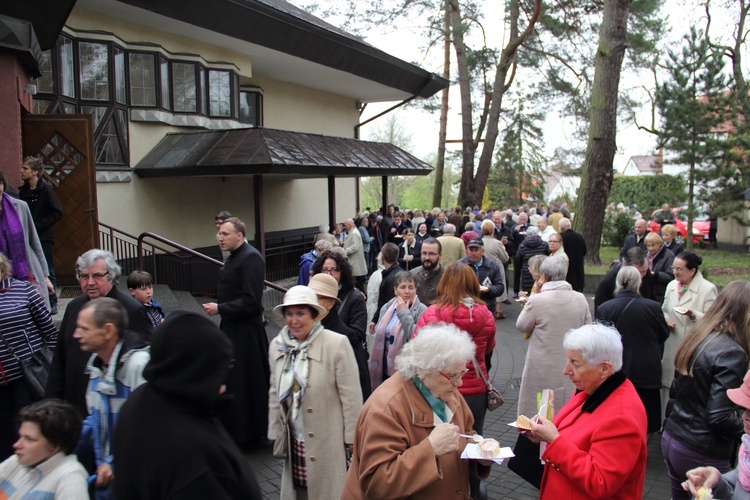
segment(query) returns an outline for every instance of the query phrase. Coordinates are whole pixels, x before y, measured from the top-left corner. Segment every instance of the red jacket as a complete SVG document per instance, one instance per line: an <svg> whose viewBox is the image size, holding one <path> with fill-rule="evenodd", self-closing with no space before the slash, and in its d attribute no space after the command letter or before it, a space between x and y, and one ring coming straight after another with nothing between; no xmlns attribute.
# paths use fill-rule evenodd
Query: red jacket
<svg viewBox="0 0 750 500"><path fill-rule="evenodd" d="M423 313L418 322L412 337L416 337L420 328L424 326L441 322L452 324L465 331L471 336L476 346L476 356L482 370L486 374L485 354L491 353L495 346L495 333L496 329L494 316L485 305L475 305L470 308L462 304L456 309L449 307L440 308L436 305L432 305ZM477 376L471 361L466 365L469 370L463 377L463 383L458 392L465 396L481 394L487 391L482 379Z"/></svg>
<svg viewBox="0 0 750 500"><path fill-rule="evenodd" d="M647 424L645 410L633 385L620 371L607 379L591 397L580 391L558 412L553 421L560 434L546 449L542 457L546 463L540 490L540 500L604 499L641 500L644 485L647 454L646 444Z"/></svg>

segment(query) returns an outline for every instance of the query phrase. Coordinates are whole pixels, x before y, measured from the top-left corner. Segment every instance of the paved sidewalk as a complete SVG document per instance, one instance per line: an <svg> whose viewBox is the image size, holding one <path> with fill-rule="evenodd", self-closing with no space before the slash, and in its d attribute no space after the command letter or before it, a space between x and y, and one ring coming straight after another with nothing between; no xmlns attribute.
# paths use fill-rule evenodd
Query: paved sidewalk
<svg viewBox="0 0 750 500"><path fill-rule="evenodd" d="M513 446L517 438L517 431L506 423L515 421L520 378L522 374L527 344L523 339L523 335L515 328L515 321L521 309L517 302L504 308L507 319L497 321L496 348L493 356L491 378L493 384L504 394L505 404L494 412L488 412L486 417L484 435L498 439L502 446ZM488 495L490 499L534 500L538 498L538 490L526 483L504 465L494 466L487 482ZM662 500L670 498L669 480L661 453L659 434L653 434L649 440L646 479L643 498L649 500ZM246 454L266 499L279 499L279 487L283 461L272 458L270 448L266 447ZM338 499L338 495L332 495L331 500Z"/></svg>

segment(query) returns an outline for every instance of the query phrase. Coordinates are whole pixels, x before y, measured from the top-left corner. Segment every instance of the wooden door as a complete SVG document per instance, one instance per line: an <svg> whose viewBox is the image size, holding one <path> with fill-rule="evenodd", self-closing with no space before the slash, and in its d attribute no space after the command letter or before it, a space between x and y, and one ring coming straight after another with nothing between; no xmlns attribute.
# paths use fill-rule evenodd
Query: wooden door
<svg viewBox="0 0 750 500"><path fill-rule="evenodd" d="M75 260L85 251L98 247L98 225L92 115L26 115L23 119L23 140L24 156L33 156L41 158L45 165L44 178L51 182L64 210L64 217L55 225L54 263L58 285L75 285Z"/></svg>

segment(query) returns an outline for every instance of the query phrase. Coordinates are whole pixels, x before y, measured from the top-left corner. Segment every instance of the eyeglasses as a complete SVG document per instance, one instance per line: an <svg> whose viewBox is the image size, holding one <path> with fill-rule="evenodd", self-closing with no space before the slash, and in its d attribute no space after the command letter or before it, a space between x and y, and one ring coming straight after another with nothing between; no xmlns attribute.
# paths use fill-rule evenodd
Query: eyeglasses
<svg viewBox="0 0 750 500"><path fill-rule="evenodd" d="M92 278L97 281L109 275L109 273L95 273L91 274L79 274L79 280L82 281L87 281L91 278Z"/></svg>
<svg viewBox="0 0 750 500"><path fill-rule="evenodd" d="M460 372L452 377L448 375L441 371L437 372L451 382L451 384L457 385L458 383L461 379L468 371L468 369L465 369Z"/></svg>
<svg viewBox="0 0 750 500"><path fill-rule="evenodd" d="M672 268L673 272L678 273L678 272L682 272L686 270L685 268L678 267L674 267L674 265Z"/></svg>
<svg viewBox="0 0 750 500"><path fill-rule="evenodd" d="M339 273L339 269L337 268L322 268L321 271L321 273L330 274L328 275L335 273Z"/></svg>

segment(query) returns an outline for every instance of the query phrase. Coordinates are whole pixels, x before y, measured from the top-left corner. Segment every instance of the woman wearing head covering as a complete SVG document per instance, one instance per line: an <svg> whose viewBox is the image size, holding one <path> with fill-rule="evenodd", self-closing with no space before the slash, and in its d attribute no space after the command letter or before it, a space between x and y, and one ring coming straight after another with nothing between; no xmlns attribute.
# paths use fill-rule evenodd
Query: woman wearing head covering
<svg viewBox="0 0 750 500"><path fill-rule="evenodd" d="M174 311L157 329L151 349L151 358L143 373L147 382L130 395L120 411L113 443L116 476L115 491L117 498L126 499L156 500L169 498L258 499L262 498L254 477L242 453L216 416L231 402L226 394L226 380L233 363L233 345L213 322L205 316L185 311Z"/></svg>
<svg viewBox="0 0 750 500"><path fill-rule="evenodd" d="M601 305L596 311L596 320L613 325L622 336L623 352L623 370L635 387L645 407L648 419L648 433L658 432L662 425L660 392L662 377L662 356L665 341L670 333L658 302L640 297L639 292L641 278L639 270L631 266L624 266L618 271L615 297Z"/></svg>
<svg viewBox="0 0 750 500"><path fill-rule="evenodd" d="M730 471L736 444L743 435L743 422L725 391L740 386L747 370L750 347L750 281L735 281L727 285L684 340L675 357L675 369L677 373L670 389L673 405L665 422L662 437L662 450L670 477L673 500L690 498L681 485L688 470L701 465L714 466L722 472Z"/></svg>
<svg viewBox="0 0 750 500"><path fill-rule="evenodd" d="M275 445L275 450L286 458L282 476L281 499L307 498L321 500L338 496L343 489L346 472L346 452L351 451L357 415L362 405L362 395L358 379L357 364L351 347L346 337L324 328L318 319L327 311L318 302L315 292L308 287L296 286L288 290L281 304L273 310L282 314L286 325L271 343L269 350L271 377L269 396L269 421L268 438L273 441L279 440L287 446Z"/></svg>
<svg viewBox="0 0 750 500"><path fill-rule="evenodd" d="M646 413L635 389L622 371L622 346L619 333L613 328L593 323L568 332L563 342L564 351L567 358L564 371L579 392L559 410L551 422L540 415L532 418L530 439L547 443L541 458L545 462L544 473L540 488L540 500L567 498L574 499L603 498L621 500L638 499L642 497L646 463Z"/></svg>
<svg viewBox="0 0 750 500"><path fill-rule="evenodd" d="M469 500L469 476L486 477L489 472L488 462L461 459L460 456L468 441L458 434L473 434L471 412L459 391L467 365L475 354L475 346L469 335L453 325L439 324L422 327L418 336L407 344L396 359L398 371L375 390L361 411L357 421L352 462L347 474L345 488L340 498L350 500L385 498L408 498L412 500L430 500L448 497Z"/></svg>

